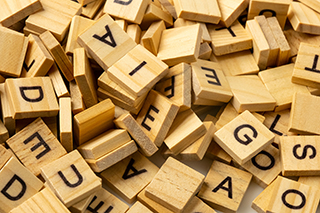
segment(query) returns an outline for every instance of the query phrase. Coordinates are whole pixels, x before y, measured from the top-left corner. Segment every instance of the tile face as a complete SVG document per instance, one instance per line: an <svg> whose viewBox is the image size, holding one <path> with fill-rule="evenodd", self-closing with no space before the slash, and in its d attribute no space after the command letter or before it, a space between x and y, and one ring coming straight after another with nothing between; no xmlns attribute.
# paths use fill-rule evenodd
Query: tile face
<svg viewBox="0 0 320 213"><path fill-rule="evenodd" d="M51 81L49 77L35 77L33 78L25 78L11 79L7 79L5 85L6 92L10 100L10 105L13 112L13 118L16 119L28 118L43 117L50 117L58 115L59 108L53 88Z"/></svg>
<svg viewBox="0 0 320 213"><path fill-rule="evenodd" d="M244 0L226 0L228 1L222 0L218 0L218 2L221 14L221 23L222 23L227 27L229 27L241 14L247 7L249 3L248 1Z"/></svg>
<svg viewBox="0 0 320 213"><path fill-rule="evenodd" d="M274 134L268 129L256 118L248 111L245 111L238 116L230 122L217 131L214 135L214 140L232 157L237 161L240 165L245 163L257 154L272 142L274 138Z"/></svg>

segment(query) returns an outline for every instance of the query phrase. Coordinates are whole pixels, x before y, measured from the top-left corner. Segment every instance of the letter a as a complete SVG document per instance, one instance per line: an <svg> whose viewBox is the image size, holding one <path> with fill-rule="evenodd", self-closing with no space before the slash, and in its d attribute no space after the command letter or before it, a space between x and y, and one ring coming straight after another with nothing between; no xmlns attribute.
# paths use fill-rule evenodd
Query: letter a
<svg viewBox="0 0 320 213"><path fill-rule="evenodd" d="M111 31L108 25L106 25L105 28L107 32L107 33L102 36L98 36L97 34L94 34L93 37L106 44L114 48L118 45L116 43L115 41ZM106 40L106 38L108 38L109 36L110 40L111 41Z"/></svg>

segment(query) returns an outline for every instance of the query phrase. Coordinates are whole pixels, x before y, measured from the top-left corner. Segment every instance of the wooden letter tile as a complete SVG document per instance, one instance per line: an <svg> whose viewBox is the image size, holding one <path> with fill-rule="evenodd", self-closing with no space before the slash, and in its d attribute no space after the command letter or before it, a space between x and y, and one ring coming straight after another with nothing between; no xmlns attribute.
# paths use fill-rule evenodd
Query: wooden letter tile
<svg viewBox="0 0 320 213"><path fill-rule="evenodd" d="M268 129L256 118L248 111L245 111L238 116L233 120L224 126L215 133L214 136L215 141L238 163L241 165L245 163L265 148L272 142L274 138L274 134Z"/></svg>
<svg viewBox="0 0 320 213"><path fill-rule="evenodd" d="M138 201L125 213L142 213L140 212L149 213L153 213L153 211L152 211L145 206L141 203Z"/></svg>
<svg viewBox="0 0 320 213"><path fill-rule="evenodd" d="M60 141L64 148L69 152L73 150L73 140L72 121L72 117L71 98L69 97L61 97L63 98L59 98L59 104L60 108L59 115L59 125L60 137Z"/></svg>
<svg viewBox="0 0 320 213"><path fill-rule="evenodd" d="M50 77L35 77L32 78L7 79L5 83L5 89L9 99L10 99L10 104L14 119L30 118L41 117L50 117L58 115L59 108L51 82Z"/></svg>
<svg viewBox="0 0 320 213"><path fill-rule="evenodd" d="M48 182L49 186L53 189L57 197L68 207L80 201L94 192L101 188L101 181L93 172L77 150L75 150L52 162L41 168L41 174L44 179Z"/></svg>
<svg viewBox="0 0 320 213"><path fill-rule="evenodd" d="M1 191L0 198L0 210L3 212L8 212L34 195L43 187L43 183L34 175L26 168L15 158L11 158L4 166L0 171L0 176L1 180L0 187Z"/></svg>
<svg viewBox="0 0 320 213"><path fill-rule="evenodd" d="M250 173L246 172L217 161L214 161L212 164L198 195L199 197L212 207L220 211L227 212L236 212L248 187L252 177Z"/></svg>
<svg viewBox="0 0 320 213"><path fill-rule="evenodd" d="M129 203L133 203L138 193L148 185L152 180L157 173L159 168L150 161L148 159L138 152L137 152L123 160L102 172L100 176L104 182L123 199Z"/></svg>
<svg viewBox="0 0 320 213"><path fill-rule="evenodd" d="M65 83L59 69L56 64L53 64L47 74L51 80L53 86L57 97L59 98L62 97L69 97L70 95Z"/></svg>
<svg viewBox="0 0 320 213"><path fill-rule="evenodd" d="M79 36L77 41L80 45L86 49L86 50L96 61L105 71L132 49L137 45L121 28L107 13L97 21L83 33Z"/></svg>
<svg viewBox="0 0 320 213"><path fill-rule="evenodd" d="M231 25L241 14L247 7L249 3L249 1L243 0L230 0L226 1L222 0L218 0L218 2L221 14L221 18L220 23L227 27L231 26Z"/></svg>
<svg viewBox="0 0 320 213"><path fill-rule="evenodd" d="M178 161L173 158L169 157L166 161L162 166L159 171L151 182L146 188L146 196L175 212L182 212L186 205L199 190L201 187L204 180L204 176L198 172Z"/></svg>

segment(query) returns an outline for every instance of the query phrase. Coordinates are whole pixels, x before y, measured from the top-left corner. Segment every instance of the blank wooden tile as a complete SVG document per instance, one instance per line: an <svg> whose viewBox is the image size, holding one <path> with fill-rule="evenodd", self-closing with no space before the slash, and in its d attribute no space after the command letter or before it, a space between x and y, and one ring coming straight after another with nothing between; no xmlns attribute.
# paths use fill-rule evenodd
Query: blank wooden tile
<svg viewBox="0 0 320 213"><path fill-rule="evenodd" d="M113 81L118 84L130 94L136 97L141 96L145 94L163 77L167 74L168 70L168 66L147 50L141 45L137 45L136 47L131 50L131 51L109 68L107 73L109 78Z"/></svg>
<svg viewBox="0 0 320 213"><path fill-rule="evenodd" d="M60 108L59 115L59 133L60 137L59 138L61 143L65 149L69 152L73 150L73 140L72 121L72 115L71 98L69 97L61 97L63 98L59 98L59 104Z"/></svg>
<svg viewBox="0 0 320 213"><path fill-rule="evenodd" d="M143 1L133 1L135 2L129 1L107 1L104 7L104 13L106 13L112 16L123 19L127 20L127 21L139 24L141 23L145 12L150 1L146 0L141 0Z"/></svg>
<svg viewBox="0 0 320 213"><path fill-rule="evenodd" d="M117 61L130 51L130 50L136 46L136 44L121 28L109 15L106 14L97 21L83 33L79 35L77 40L80 45L86 49L86 50L105 71L110 67Z"/></svg>
<svg viewBox="0 0 320 213"><path fill-rule="evenodd" d="M214 139L235 161L241 165L248 161L262 150L268 146L272 142L274 138L274 134L268 129L256 118L248 111L245 111L238 116L233 120L227 124L217 131L214 135Z"/></svg>
<svg viewBox="0 0 320 213"><path fill-rule="evenodd" d="M307 94L300 93L296 93L293 97L292 106L290 114L290 117L288 129L291 132L293 132L301 134L320 134L319 127L320 116L316 113L318 104L320 103L320 99L319 97Z"/></svg>
<svg viewBox="0 0 320 213"><path fill-rule="evenodd" d="M222 102L229 102L233 95L230 88L229 84L219 64L215 62L211 62L203 60L198 59L197 62L191 63L192 71L192 79L193 89L197 97Z"/></svg>
<svg viewBox="0 0 320 213"><path fill-rule="evenodd" d="M29 198L36 194L43 186L43 183L33 174L25 167L15 158L11 158L4 166L1 170L0 173L1 182L0 187L2 189L2 193L0 195L0 210L3 212L8 212L12 209L21 204ZM17 181L14 185L13 183Z"/></svg>
<svg viewBox="0 0 320 213"><path fill-rule="evenodd" d="M139 149L144 155L148 156L152 156L158 150L157 146L153 143L152 139L147 135L140 124L133 118L131 114L127 113L125 113L114 120L115 125L120 128L127 130L139 146L140 147Z"/></svg>
<svg viewBox="0 0 320 213"><path fill-rule="evenodd" d="M121 213L125 213L129 208L127 204L126 204L118 198L111 193L106 190L107 189L101 188L96 192L89 205L84 213L91 213L94 211L105 212L112 211Z"/></svg>
<svg viewBox="0 0 320 213"><path fill-rule="evenodd" d="M66 151L48 127L42 120L41 118L36 119L36 120L7 140L7 143L19 159L34 175L38 176L42 167L50 163L59 158L67 153Z"/></svg>
<svg viewBox="0 0 320 213"><path fill-rule="evenodd" d="M74 116L74 139L78 145L80 145L89 140L97 136L107 130L113 127L114 111L114 105L110 99L107 99L95 105L94 106L83 111Z"/></svg>
<svg viewBox="0 0 320 213"><path fill-rule="evenodd" d="M47 181L49 185L54 191L57 197L68 207L80 201L94 192L101 188L101 184L100 180L93 172L77 150L74 150L66 155L41 168L41 174L43 178Z"/></svg>
<svg viewBox="0 0 320 213"><path fill-rule="evenodd" d="M83 101L82 96L80 92L79 88L75 81L71 81L70 83L69 81L69 86L70 94L71 98L72 108L73 115L75 115L80 112L81 112L86 109L86 108Z"/></svg>
<svg viewBox="0 0 320 213"><path fill-rule="evenodd" d="M226 1L222 0L218 0L218 2L221 14L221 18L220 23L227 27L229 27L240 15L244 10L248 7L249 1L243 0L230 0Z"/></svg>
<svg viewBox="0 0 320 213"><path fill-rule="evenodd" d="M212 50L210 46L207 42L205 42L201 44L200 47L199 54L198 58L200 59L209 60L211 55L212 55Z"/></svg>
<svg viewBox="0 0 320 213"><path fill-rule="evenodd" d="M47 74L51 80L53 87L55 91L56 95L58 98L63 97L70 97L70 95L66 85L60 72L56 64L53 64Z"/></svg>
<svg viewBox="0 0 320 213"><path fill-rule="evenodd" d="M199 197L212 207L220 211L227 212L236 212L248 187L252 177L250 173L246 172L217 161L214 161L212 164L198 195Z"/></svg>
<svg viewBox="0 0 320 213"><path fill-rule="evenodd" d="M97 159L85 159L88 164L94 172L101 172L106 169L117 163L130 155L138 151L138 149L134 140L132 140L122 145Z"/></svg>
<svg viewBox="0 0 320 213"><path fill-rule="evenodd" d="M318 191L312 187L297 182L283 177L279 176L279 180L274 187L274 189L266 212L283 212L285 213L294 211L307 212L316 212L319 200Z"/></svg>
<svg viewBox="0 0 320 213"><path fill-rule="evenodd" d="M285 65L259 72L259 76L268 90L274 98L276 100L276 104L275 111L279 111L290 108L292 102L292 98L295 92L305 93L309 94L309 91L306 86L295 84L291 82L292 75L294 67L294 64Z"/></svg>
<svg viewBox="0 0 320 213"><path fill-rule="evenodd" d="M276 104L275 100L259 78L258 76L254 75L248 75L244 76L227 76L227 79L231 88L232 92L234 96L231 102L238 112L243 112L244 110L257 111L271 111L275 109ZM252 91L256 91L253 94Z"/></svg>
<svg viewBox="0 0 320 213"><path fill-rule="evenodd" d="M161 37L162 31L166 29L164 22L165 21L160 21L152 23L144 35L141 39L141 44L147 49L155 55L157 55Z"/></svg>
<svg viewBox="0 0 320 213"><path fill-rule="evenodd" d="M209 23L218 24L221 18L221 15L217 0L212 1L208 0L202 1L178 0L174 0L174 5L178 17L190 20Z"/></svg>
<svg viewBox="0 0 320 213"><path fill-rule="evenodd" d="M151 213L154 211L152 211L145 206L141 203L138 201L126 212L129 213L139 213L143 212L147 213Z"/></svg>
<svg viewBox="0 0 320 213"><path fill-rule="evenodd" d="M165 139L164 138L164 142L167 146L175 155L179 153L190 145L196 140L205 134L206 130L206 129L202 122L201 121L194 112L190 109L189 109L182 112L178 113Z"/></svg>
<svg viewBox="0 0 320 213"><path fill-rule="evenodd" d="M141 33L141 29L139 25L137 24L129 24L127 27L126 33L137 43L135 44L139 44L140 42Z"/></svg>
<svg viewBox="0 0 320 213"><path fill-rule="evenodd" d="M158 202L171 210L175 212L182 212L186 205L199 190L204 180L204 176L198 172L178 161L173 158L169 157L166 161L162 166L159 171L151 182L146 188L146 196Z"/></svg>
<svg viewBox="0 0 320 213"><path fill-rule="evenodd" d="M28 118L37 117L50 117L58 115L59 108L53 89L50 78L48 77L33 77L35 78L6 79L5 87L8 97L10 97L10 105L13 112L13 118L16 119Z"/></svg>
<svg viewBox="0 0 320 213"><path fill-rule="evenodd" d="M292 0L270 0L272 1L266 0L253 0L249 2L248 19L251 19L259 15L264 15L267 17L273 16L277 17L277 18L282 29L283 29L286 21L287 15L291 1Z"/></svg>
<svg viewBox="0 0 320 213"><path fill-rule="evenodd" d="M35 31L40 34L48 30L56 37L59 42L63 40L65 36L68 31L73 15L80 15L81 11L81 5L73 1L69 1L49 0L41 0L41 4L44 9L29 16L26 21L26 27ZM60 9L64 7L64 10Z"/></svg>
<svg viewBox="0 0 320 213"><path fill-rule="evenodd" d="M9 29L1 26L0 31L0 47L2 50L0 56L0 74L2 75L14 77L19 77L21 74L23 64L25 55L27 50L28 42L28 38L26 38L23 34Z"/></svg>
<svg viewBox="0 0 320 213"><path fill-rule="evenodd" d="M123 199L128 203L132 203L135 201L137 194L149 184L157 173L159 169L158 167L141 154L137 152L132 155L128 157L116 164L102 172L100 175L104 182Z"/></svg>
<svg viewBox="0 0 320 213"><path fill-rule="evenodd" d="M26 213L43 212L62 213L68 213L70 212L67 208L54 194L49 188L45 188L27 200L17 207L11 210L10 212L13 213L19 213L23 212Z"/></svg>
<svg viewBox="0 0 320 213"><path fill-rule="evenodd" d="M38 36L31 34L28 37L29 42L27 52L24 60L23 69L21 75L21 77L29 77L42 76L46 75L49 70L53 64L54 62L53 58L52 57Z"/></svg>
<svg viewBox="0 0 320 213"><path fill-rule="evenodd" d="M189 64L185 63L180 63L170 68L168 74L161 80L155 85L155 90L166 96L168 98L173 102L179 106L179 111L183 111L187 109L191 108L191 67Z"/></svg>
<svg viewBox="0 0 320 213"><path fill-rule="evenodd" d="M252 48L252 37L248 33L238 21L235 21L230 27L226 28L219 25L208 25L208 30L210 34L212 40L212 44L213 53L218 56L250 49Z"/></svg>
<svg viewBox="0 0 320 213"><path fill-rule="evenodd" d="M200 25L196 24L197 25L193 25L182 27L164 30L162 33L157 57L163 61L170 66L172 66L182 62L188 63L195 62L198 57L200 46L200 40L202 35Z"/></svg>
<svg viewBox="0 0 320 213"><path fill-rule="evenodd" d="M145 30L146 29L154 22L163 20L165 23L166 27L169 27L173 25L173 20L172 15L158 7L154 2L151 2L148 6L146 10L141 24L140 23L141 29Z"/></svg>

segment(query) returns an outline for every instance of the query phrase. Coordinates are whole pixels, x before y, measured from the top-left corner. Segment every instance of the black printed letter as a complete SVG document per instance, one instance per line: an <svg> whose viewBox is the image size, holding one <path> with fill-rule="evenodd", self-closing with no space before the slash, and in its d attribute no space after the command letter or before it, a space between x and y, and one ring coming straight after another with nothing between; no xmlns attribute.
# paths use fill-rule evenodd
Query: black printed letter
<svg viewBox="0 0 320 213"><path fill-rule="evenodd" d="M97 196L94 196L92 200L89 205L88 204L87 210L93 213L98 213L98 211L104 204L104 202L103 201L99 202L99 204L93 209L90 207L93 202L97 199ZM113 206L109 206L108 209L103 213L110 213L111 211L112 209L113 211Z"/></svg>
<svg viewBox="0 0 320 213"><path fill-rule="evenodd" d="M232 36L232 37L236 37L236 35L232 29L230 28L232 27L225 28L227 27L223 27L215 29L217 31L225 29L227 29Z"/></svg>
<svg viewBox="0 0 320 213"><path fill-rule="evenodd" d="M69 182L61 171L58 172L59 175L66 185L72 188L74 188L78 186L83 182L83 178L82 176L74 165L73 163L71 166L72 169L75 173L78 178L78 181L76 183L72 184Z"/></svg>
<svg viewBox="0 0 320 213"><path fill-rule="evenodd" d="M271 125L269 129L269 130L278 135L280 136L284 135L282 133L274 129L279 120L281 116L278 114L277 114L275 119Z"/></svg>
<svg viewBox="0 0 320 213"><path fill-rule="evenodd" d="M114 0L114 3L117 3L123 5L128 5L134 0L130 0L126 2L127 1L118 0Z"/></svg>
<svg viewBox="0 0 320 213"><path fill-rule="evenodd" d="M44 97L43 91L41 87L39 86L32 86L28 87L27 86L23 87L19 87L20 93L23 99L29 102L40 102ZM39 96L36 98L28 98L25 93L26 90L38 90L39 92Z"/></svg>
<svg viewBox="0 0 320 213"><path fill-rule="evenodd" d="M220 189L226 190L228 192L228 196L231 200L233 196L232 195L232 178L229 176L223 180L217 187L212 190L213 192L217 192ZM224 187L223 185L227 182L228 182L228 187Z"/></svg>
<svg viewBox="0 0 320 213"><path fill-rule="evenodd" d="M22 198L25 193L27 188L26 184L20 177L15 174L14 175L1 191L2 194L10 200L15 201L16 201ZM14 196L11 195L7 192L8 190L12 185L15 181L17 181L21 184L22 188L18 195Z"/></svg>
<svg viewBox="0 0 320 213"><path fill-rule="evenodd" d="M275 160L273 156L269 153L263 150L263 151L260 152L255 156L251 159L252 164L256 167L260 169L266 171L264 170L268 170L274 167L275 163ZM267 166L263 166L259 165L256 161L256 157L261 154L266 155L270 160L270 164Z"/></svg>
<svg viewBox="0 0 320 213"><path fill-rule="evenodd" d="M106 44L111 46L111 47L115 48L117 45L112 34L108 25L106 25L105 28L107 32L106 34L105 34L101 37L96 34L93 35L93 37L101 41L102 42L106 43ZM109 36L110 40L111 41L106 40L106 38L108 38Z"/></svg>
<svg viewBox="0 0 320 213"><path fill-rule="evenodd" d="M301 147L301 146L302 145L298 144L294 146L293 149L293 154L296 158L300 160L305 159L307 154L308 149L309 147L312 151L312 154L308 157L311 159L315 158L315 157L317 153L315 147L311 145L307 145L303 148L303 152L301 156L300 157L297 153L297 149Z"/></svg>
<svg viewBox="0 0 320 213"><path fill-rule="evenodd" d="M270 14L271 12L271 16L272 16L276 16L276 12L272 10L268 9L263 9L265 10L261 10L259 14L260 15L265 15L266 17L270 17L270 16L266 16L265 13L269 12Z"/></svg>
<svg viewBox="0 0 320 213"><path fill-rule="evenodd" d="M23 66L27 72L29 71L35 62L35 60L33 59L29 66L28 66L24 61Z"/></svg>
<svg viewBox="0 0 320 213"><path fill-rule="evenodd" d="M300 209L304 207L306 203L306 199L305 195L301 192L297 190L293 189L290 189L286 191L282 194L282 201L286 207L290 208L291 209ZM289 193L293 193L298 195L300 196L302 200L300 205L296 206L290 204L286 201L286 197Z"/></svg>
<svg viewBox="0 0 320 213"><path fill-rule="evenodd" d="M244 136L244 137L248 140L244 141L243 140L239 138L238 134L240 130L244 128L248 128L252 130L253 134L254 139L255 138L259 135L258 134L255 128L248 124L243 124L245 125L242 125L238 127L234 130L234 136L236 140L242 144L247 145L253 141L246 133Z"/></svg>
<svg viewBox="0 0 320 213"><path fill-rule="evenodd" d="M314 72L318 72L319 74L320 70L316 69L317 67L317 66L319 55L315 55L314 58L314 59L313 63L312 68L305 67L305 70Z"/></svg>
<svg viewBox="0 0 320 213"><path fill-rule="evenodd" d="M210 71L214 74L212 75L205 74L207 75L205 75L206 77L215 79L217 81L208 81L210 80L206 81L210 84L212 84L216 85L221 86L221 84L217 75L214 69L207 68L205 67L201 67L203 70Z"/></svg>
<svg viewBox="0 0 320 213"><path fill-rule="evenodd" d="M132 76L139 70L148 63L144 61L142 63L138 65L135 69L130 72L129 75Z"/></svg>
<svg viewBox="0 0 320 213"><path fill-rule="evenodd" d="M141 174L145 172L147 172L147 170L145 169L143 169L139 171L135 168L134 169L133 165L135 161L133 158L131 158L129 163L122 177L125 180L135 176ZM132 174L128 175L130 170L134 171L133 172Z"/></svg>
<svg viewBox="0 0 320 213"><path fill-rule="evenodd" d="M171 79L171 85L165 88L164 90L165 92L169 90L171 90L171 94L167 95L166 97L170 99L170 98L174 96L175 90L174 91L175 81L175 76L172 76Z"/></svg>
<svg viewBox="0 0 320 213"><path fill-rule="evenodd" d="M149 131L151 130L151 127L146 124L145 122L148 117L152 122L156 119L150 115L150 111L152 110L157 113L159 113L159 110L155 107L152 105L150 105L150 106L146 114L146 115L143 120L141 124L143 127Z"/></svg>
<svg viewBox="0 0 320 213"><path fill-rule="evenodd" d="M28 144L29 142L35 138L37 138L40 142L34 145L31 149L31 151L35 151L37 149L41 146L42 146L46 149L44 150L35 157L38 159L40 159L42 157L52 149L48 146L48 145L43 139L38 132L36 132L33 134L24 141L24 144Z"/></svg>

